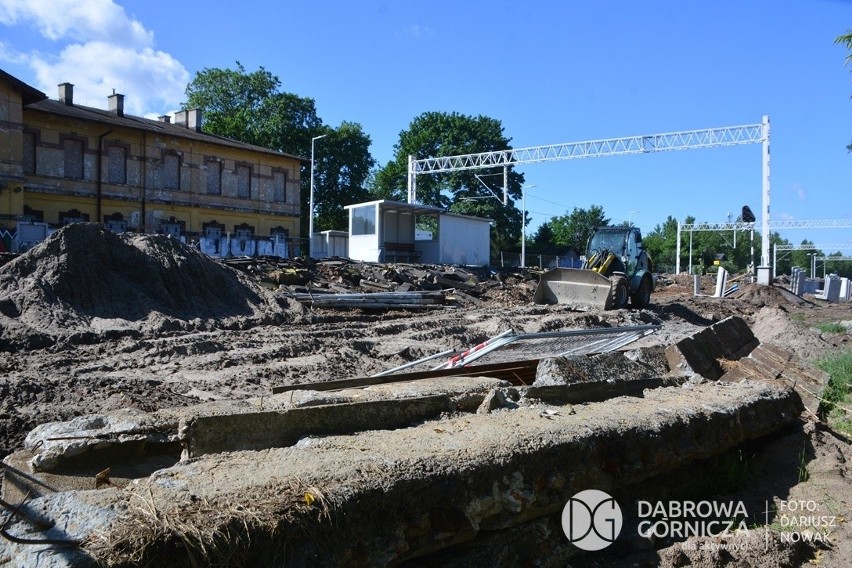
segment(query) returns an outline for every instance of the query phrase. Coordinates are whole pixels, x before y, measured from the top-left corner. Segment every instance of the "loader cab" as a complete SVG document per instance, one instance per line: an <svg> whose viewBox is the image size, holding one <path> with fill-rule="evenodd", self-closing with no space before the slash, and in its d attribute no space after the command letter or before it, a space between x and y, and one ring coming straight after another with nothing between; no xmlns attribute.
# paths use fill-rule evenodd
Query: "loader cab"
<svg viewBox="0 0 852 568"><path fill-rule="evenodd" d="M597 252L605 250L614 253L617 258L613 271L622 272L631 277L641 268L639 260L644 250L642 243L641 231L636 227L598 227L590 238L587 249L587 256L590 257Z"/></svg>

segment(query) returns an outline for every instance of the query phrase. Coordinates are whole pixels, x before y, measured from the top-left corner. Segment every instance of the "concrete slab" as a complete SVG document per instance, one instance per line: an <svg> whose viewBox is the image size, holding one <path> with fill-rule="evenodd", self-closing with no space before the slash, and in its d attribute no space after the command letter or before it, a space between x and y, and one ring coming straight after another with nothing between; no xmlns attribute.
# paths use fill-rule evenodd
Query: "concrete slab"
<svg viewBox="0 0 852 568"><path fill-rule="evenodd" d="M644 398L620 397L606 402L577 405L572 412L541 413L541 406L483 414L467 414L392 431L369 431L351 435L309 438L292 447L204 456L162 471L121 491L72 493L61 506L63 514L78 514L71 501L87 496L85 506L124 511L124 516L86 529L103 535L87 549L113 562L126 562L132 554L136 563L165 566L214 563L237 554L246 564L267 565L282 561L294 566L387 565L399 563L473 538L482 531L510 527L557 512L572 494L591 487L605 491L642 481L696 459L709 458L747 440L764 436L798 419L802 403L792 389L769 381L706 382L647 391ZM50 518L61 514L57 504L39 498L26 505ZM39 547L16 548L10 554L36 554ZM219 549L206 534L228 543L227 550ZM14 524L7 529L15 535L21 524ZM133 543L149 543L143 550Z"/></svg>

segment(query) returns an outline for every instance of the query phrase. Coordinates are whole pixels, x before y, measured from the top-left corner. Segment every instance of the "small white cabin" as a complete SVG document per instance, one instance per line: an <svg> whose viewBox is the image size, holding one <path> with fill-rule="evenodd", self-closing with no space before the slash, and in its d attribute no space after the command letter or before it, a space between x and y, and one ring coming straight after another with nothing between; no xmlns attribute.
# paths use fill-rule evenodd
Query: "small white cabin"
<svg viewBox="0 0 852 568"><path fill-rule="evenodd" d="M438 207L385 200L378 200L345 206L349 213L349 258L370 262L402 262L471 265L484 266L489 264L490 252L490 219L448 213ZM417 234L431 238L416 238Z"/></svg>

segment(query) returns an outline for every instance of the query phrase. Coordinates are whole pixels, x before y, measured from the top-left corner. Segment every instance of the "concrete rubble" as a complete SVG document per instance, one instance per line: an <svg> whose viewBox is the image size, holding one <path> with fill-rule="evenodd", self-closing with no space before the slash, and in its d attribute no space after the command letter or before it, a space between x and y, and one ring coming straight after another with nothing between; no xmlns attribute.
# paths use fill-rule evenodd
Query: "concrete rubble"
<svg viewBox="0 0 852 568"><path fill-rule="evenodd" d="M581 489L619 490L772 433L797 421L803 407L801 393L820 388L825 379L779 348L760 344L744 321L733 316L668 346L584 356L541 359L533 385L521 386L490 377L445 377L330 391L293 390L258 399L223 401L150 413L119 412L42 425L31 432L24 449L8 457L2 497L28 515L52 523L48 531L19 516L5 530L21 539L79 542L84 546L3 542L0 549L13 566L88 566L100 562L175 566L239 558L242 565L265 565L283 561L298 566L392 565L410 560L434 558L456 546L484 542L502 530L515 535L542 530L561 510L568 498Z"/></svg>

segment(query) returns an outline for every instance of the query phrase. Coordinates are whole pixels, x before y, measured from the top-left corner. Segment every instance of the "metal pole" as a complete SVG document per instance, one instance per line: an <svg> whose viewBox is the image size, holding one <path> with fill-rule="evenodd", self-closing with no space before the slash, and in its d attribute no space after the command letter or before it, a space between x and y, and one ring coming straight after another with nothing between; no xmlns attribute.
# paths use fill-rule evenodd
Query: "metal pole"
<svg viewBox="0 0 852 568"><path fill-rule="evenodd" d="M525 187L523 184L521 188L522 190L522 244L521 257L520 268L525 268L525 251L526 229L525 231L526 221L525 191ZM505 192L504 195L505 198Z"/></svg>
<svg viewBox="0 0 852 568"><path fill-rule="evenodd" d="M765 267L769 264L769 244L770 198L770 124L769 115L764 115L762 123L762 154L763 158L762 173L762 238L761 265Z"/></svg>
<svg viewBox="0 0 852 568"><path fill-rule="evenodd" d="M681 241L681 223L678 219L677 224L676 252L676 267L675 274L679 274L681 265L680 261Z"/></svg>
<svg viewBox="0 0 852 568"><path fill-rule="evenodd" d="M314 231L314 163L315 141L328 136L324 134L312 138L311 141L310 188L309 209L309 231L308 229L309 256L313 256L312 240Z"/></svg>
<svg viewBox="0 0 852 568"><path fill-rule="evenodd" d="M693 232L694 231L690 230L689 251L689 255L688 259L689 263L688 269L688 273L692 275L693 265L692 255L693 249Z"/></svg>
<svg viewBox="0 0 852 568"><path fill-rule="evenodd" d="M752 284L755 280L756 272L754 262L754 245L753 241L754 233L753 225L750 234L751 243L750 246L751 260L752 280ZM774 263L773 266L774 268Z"/></svg>
<svg viewBox="0 0 852 568"><path fill-rule="evenodd" d="M773 255L772 270L772 274L773 280L776 276L777 254L777 243L773 243Z"/></svg>
<svg viewBox="0 0 852 568"><path fill-rule="evenodd" d="M413 167L413 163L414 159L413 155L408 155L408 174L407 178L408 188L408 203L412 204L416 202L416 180L415 173Z"/></svg>

